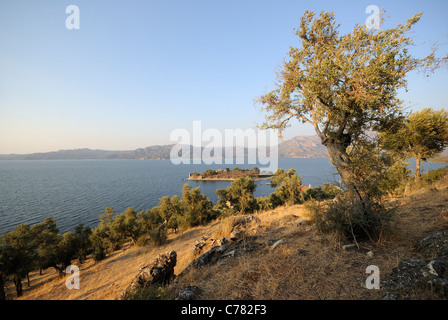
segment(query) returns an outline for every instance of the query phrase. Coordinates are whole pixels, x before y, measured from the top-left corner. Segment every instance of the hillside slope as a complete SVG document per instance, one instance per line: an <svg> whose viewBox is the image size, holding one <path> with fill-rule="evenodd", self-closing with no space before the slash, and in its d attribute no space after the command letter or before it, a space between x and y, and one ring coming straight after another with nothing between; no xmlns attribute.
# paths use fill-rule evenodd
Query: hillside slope
<svg viewBox="0 0 448 320"><path fill-rule="evenodd" d="M390 273L402 258L412 256L415 243L419 238L431 232L448 228L448 182L445 178L445 182L436 189L426 190L398 199L392 199L390 203L398 206L397 216L393 223L394 232L376 244L361 244L358 252L348 252L342 249L342 244L329 235L323 235L316 231L311 224L298 225L297 222L305 219L303 206L282 207L253 215L257 217L247 230L244 242L272 243L283 240L274 250L265 249L248 252L241 256L226 259L223 263L212 264L186 272L173 284L168 288L175 294L182 286L192 285L200 287L202 299L381 299L383 294L382 290L367 290L363 284L367 276L366 267L370 265L378 266L382 275ZM45 270L41 277L36 272L30 276L31 287L24 286L24 295L21 299L45 300L96 299L117 299L139 271L140 267L149 263L160 253L175 250L178 257L175 274L180 274L195 258L193 251L196 243L205 235L218 237L229 236L229 226L235 218L230 217L220 221L216 221L206 226L197 227L180 234L170 234L168 243L160 247L130 247L116 252L99 263L89 260L81 266L81 290L66 290L65 278L59 278L52 269ZM8 298L14 298L14 289L11 283L7 286ZM373 258L367 255L368 250L374 252Z"/></svg>

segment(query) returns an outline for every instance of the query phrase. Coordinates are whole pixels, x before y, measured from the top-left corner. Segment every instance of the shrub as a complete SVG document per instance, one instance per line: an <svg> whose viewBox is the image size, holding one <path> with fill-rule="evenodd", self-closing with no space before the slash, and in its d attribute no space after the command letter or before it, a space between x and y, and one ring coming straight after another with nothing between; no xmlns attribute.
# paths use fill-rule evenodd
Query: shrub
<svg viewBox="0 0 448 320"><path fill-rule="evenodd" d="M257 202L253 195L256 188L256 185L253 179L249 177L244 177L242 178L238 178L233 181L230 186L225 189L220 189L216 190L217 195L220 200L220 205L223 209L225 204L229 203L231 207L233 207L234 212L242 214L245 213L250 213L257 209Z"/></svg>
<svg viewBox="0 0 448 320"><path fill-rule="evenodd" d="M437 169L428 171L427 173L422 175L421 177L421 181L424 186L432 186L442 179L448 172L448 166Z"/></svg>
<svg viewBox="0 0 448 320"><path fill-rule="evenodd" d="M275 208L270 196L268 197L259 197L255 198L257 202L257 206L258 210L263 211Z"/></svg>
<svg viewBox="0 0 448 320"><path fill-rule="evenodd" d="M161 230L157 229L152 229L150 233L150 239L153 244L157 247L162 245L166 243L167 241L167 231L164 229Z"/></svg>
<svg viewBox="0 0 448 320"><path fill-rule="evenodd" d="M278 169L275 174L271 178L271 187L277 187L275 191L271 196L271 201L274 207L285 204L292 205L303 202L303 194L301 190L301 178L296 173L295 169L291 169L287 172L282 169Z"/></svg>
<svg viewBox="0 0 448 320"><path fill-rule="evenodd" d="M147 235L143 235L141 236L137 239L136 244L137 246L142 247L146 246L149 242L149 239Z"/></svg>
<svg viewBox="0 0 448 320"><path fill-rule="evenodd" d="M332 184L326 183L324 183L323 187L318 186L313 188L310 188L305 191L303 196L305 201L312 199L317 200L321 200L332 199L336 197L338 195L342 194L343 190L338 187Z"/></svg>
<svg viewBox="0 0 448 320"><path fill-rule="evenodd" d="M214 214L212 210L213 206L212 202L203 194L200 191L200 187L192 189L188 184L185 184L182 189L182 196L181 207L183 214L183 218L181 222L183 223L185 227L194 227L208 222L212 219Z"/></svg>
<svg viewBox="0 0 448 320"><path fill-rule="evenodd" d="M394 209L386 209L382 203L366 199L362 202L358 199L351 198L343 196L331 201L320 202L312 200L305 203L305 209L309 217L315 224L318 230L325 233L336 233L341 239L362 240L370 240L375 241L379 240L382 234L388 229L389 223L394 213Z"/></svg>
<svg viewBox="0 0 448 320"><path fill-rule="evenodd" d="M122 298L122 300L173 300L173 295L167 288L160 286L155 285L151 285L144 288L138 288L131 292L126 293Z"/></svg>

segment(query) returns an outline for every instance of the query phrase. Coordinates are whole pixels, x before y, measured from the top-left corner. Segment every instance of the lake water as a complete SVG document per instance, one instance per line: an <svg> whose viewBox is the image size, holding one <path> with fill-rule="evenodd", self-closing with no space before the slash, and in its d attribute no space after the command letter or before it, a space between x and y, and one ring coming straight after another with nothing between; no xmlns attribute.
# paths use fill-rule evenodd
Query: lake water
<svg viewBox="0 0 448 320"><path fill-rule="evenodd" d="M257 165L244 164L234 165L173 165L170 160L108 160L36 161L0 161L0 236L4 231L14 229L19 223L34 224L40 223L47 217L54 217L61 232L72 231L74 227L80 223L93 227L98 224L98 218L109 205L119 214L128 207L132 207L139 211L157 206L160 198L165 196L181 195L182 186L187 182L192 188L200 186L203 193L215 204L217 200L216 189L225 188L232 182L211 182L184 181L190 172L203 172L208 169L229 168L252 168ZM311 159L279 159L279 167L285 169L295 168L304 185L321 186L324 182L337 183L339 177L327 158ZM267 185L267 181L258 181L255 196L266 196L275 190ZM447 164L424 163L424 167L428 170L442 167Z"/></svg>

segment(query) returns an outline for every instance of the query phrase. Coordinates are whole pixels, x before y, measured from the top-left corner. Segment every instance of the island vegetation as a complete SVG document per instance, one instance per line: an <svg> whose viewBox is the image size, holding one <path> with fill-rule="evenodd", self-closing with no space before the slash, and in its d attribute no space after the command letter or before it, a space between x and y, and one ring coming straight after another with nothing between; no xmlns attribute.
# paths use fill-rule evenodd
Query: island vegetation
<svg viewBox="0 0 448 320"><path fill-rule="evenodd" d="M239 178L249 177L256 181L263 180L268 180L272 177L272 173L261 173L259 168L255 167L251 170L247 169L241 169L236 167L231 170L229 168L213 170L209 169L202 173L193 172L189 174L189 176L186 180L208 181L210 180L233 181Z"/></svg>

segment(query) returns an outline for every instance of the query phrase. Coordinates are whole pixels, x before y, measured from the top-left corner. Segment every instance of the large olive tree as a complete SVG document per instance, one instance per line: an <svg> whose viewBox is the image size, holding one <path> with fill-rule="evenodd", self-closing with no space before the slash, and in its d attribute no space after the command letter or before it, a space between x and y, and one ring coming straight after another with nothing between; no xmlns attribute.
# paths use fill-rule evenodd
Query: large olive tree
<svg viewBox="0 0 448 320"><path fill-rule="evenodd" d="M298 120L313 126L322 143L328 150L331 159L342 179L347 190L362 201L366 191L353 169L354 164L348 151L349 147L365 137L365 133L370 130L378 130L400 117L401 103L397 96L398 90L406 86L406 76L409 72L421 68L425 70L436 67L440 61L435 58L434 50L425 58L415 58L410 55L409 49L413 44L412 39L407 36L413 25L418 22L422 14L415 15L405 23L390 29L384 29L382 16L379 30L369 30L365 25L355 25L352 32L341 36L333 13L322 12L317 18L313 12L306 11L300 20L300 28L295 31L299 41L299 47L291 47L282 69L278 74L278 83L276 89L261 96L256 100L266 115L266 122L260 127L278 129L281 133L287 126L290 120Z"/></svg>

